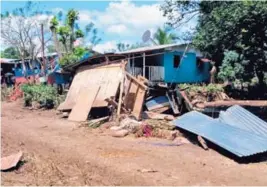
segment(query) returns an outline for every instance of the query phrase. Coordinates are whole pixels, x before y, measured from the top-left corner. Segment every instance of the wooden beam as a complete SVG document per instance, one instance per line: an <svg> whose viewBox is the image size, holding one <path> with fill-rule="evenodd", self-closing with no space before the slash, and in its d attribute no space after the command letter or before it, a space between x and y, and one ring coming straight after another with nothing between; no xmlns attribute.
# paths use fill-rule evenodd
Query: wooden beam
<svg viewBox="0 0 267 187"><path fill-rule="evenodd" d="M125 72L126 76L127 76L135 82L139 84L137 85L139 85L145 89L146 91L147 87L147 86L143 84L144 83L140 81L136 78L127 72Z"/></svg>
<svg viewBox="0 0 267 187"><path fill-rule="evenodd" d="M143 77L145 77L145 64L146 66L145 57L145 53L143 53Z"/></svg>
<svg viewBox="0 0 267 187"><path fill-rule="evenodd" d="M201 108L212 107L229 106L235 105L246 106L263 107L267 107L267 100L233 100L229 101L216 101L212 102L198 103L197 102L196 107Z"/></svg>
<svg viewBox="0 0 267 187"><path fill-rule="evenodd" d="M199 142L203 148L204 150L208 150L209 149L207 145L205 140L199 135L198 134L197 138Z"/></svg>

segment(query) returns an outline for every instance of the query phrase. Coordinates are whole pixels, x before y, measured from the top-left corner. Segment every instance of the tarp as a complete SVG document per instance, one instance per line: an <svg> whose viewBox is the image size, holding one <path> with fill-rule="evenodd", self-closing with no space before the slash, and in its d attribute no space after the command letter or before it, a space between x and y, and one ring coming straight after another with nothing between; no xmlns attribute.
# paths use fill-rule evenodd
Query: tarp
<svg viewBox="0 0 267 187"><path fill-rule="evenodd" d="M196 111L191 112L187 113L172 122L178 127L191 132L197 135L199 135L219 146L240 157L249 156L254 154L261 153L267 151L267 137L261 136L236 127L235 126L220 122L218 119L214 119L201 113Z"/></svg>

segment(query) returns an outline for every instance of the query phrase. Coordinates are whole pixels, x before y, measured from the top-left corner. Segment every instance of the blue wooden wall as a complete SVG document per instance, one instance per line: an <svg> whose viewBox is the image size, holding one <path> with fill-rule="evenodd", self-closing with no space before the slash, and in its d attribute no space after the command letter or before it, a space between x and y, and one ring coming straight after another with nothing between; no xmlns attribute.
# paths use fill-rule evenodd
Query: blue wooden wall
<svg viewBox="0 0 267 187"><path fill-rule="evenodd" d="M180 55L181 58L183 54L183 52L170 52L164 54L164 71L165 69L164 76L164 81L168 83L196 83L206 81L208 81L210 76L209 71L210 63L205 63L203 64L203 68L201 70L197 67L197 63L196 54L194 53L186 53L185 57L182 59L178 68L174 68L174 55Z"/></svg>

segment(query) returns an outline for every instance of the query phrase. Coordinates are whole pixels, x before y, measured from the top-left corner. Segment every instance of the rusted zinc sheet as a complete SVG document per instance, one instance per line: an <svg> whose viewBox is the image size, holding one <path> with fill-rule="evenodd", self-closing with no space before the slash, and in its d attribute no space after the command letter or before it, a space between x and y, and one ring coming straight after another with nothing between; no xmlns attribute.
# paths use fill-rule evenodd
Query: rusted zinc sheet
<svg viewBox="0 0 267 187"><path fill-rule="evenodd" d="M92 68L89 66L80 67L77 71L77 74L76 74L69 90L67 96L65 100L58 108L58 110L71 110L72 108L75 104L77 99L80 92L80 90L87 88L99 87L100 85L100 89L96 97L92 107L105 107L109 104L104 100L107 98L113 97L116 95L118 88L122 75L122 71L121 64L109 64L111 65L99 66L101 67Z"/></svg>
<svg viewBox="0 0 267 187"><path fill-rule="evenodd" d="M224 123L226 123L233 126L250 132L267 137L267 123L256 116L247 110L238 105L234 105L226 110L227 111L221 111L219 116L219 120Z"/></svg>
<svg viewBox="0 0 267 187"><path fill-rule="evenodd" d="M259 135L225 123L223 123L216 119L214 119L199 112L195 111L190 112L185 114L177 119L173 122L175 126L191 132L197 135L199 135L215 144L240 157L248 156L267 151L267 137Z"/></svg>

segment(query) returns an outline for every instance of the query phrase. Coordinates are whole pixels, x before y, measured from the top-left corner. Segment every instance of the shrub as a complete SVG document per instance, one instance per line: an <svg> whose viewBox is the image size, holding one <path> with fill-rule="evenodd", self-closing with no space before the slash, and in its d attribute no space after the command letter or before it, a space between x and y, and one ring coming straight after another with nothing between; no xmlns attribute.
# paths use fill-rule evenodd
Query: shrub
<svg viewBox="0 0 267 187"><path fill-rule="evenodd" d="M59 96L58 96L56 88L53 87L49 85L39 84L23 84L21 88L23 92L23 94L24 102L26 106L31 106L32 104L32 102L37 102L42 106L46 108L52 108L57 105L58 105L59 101Z"/></svg>

